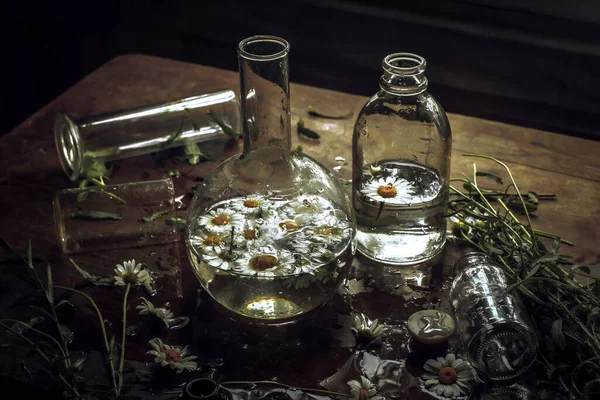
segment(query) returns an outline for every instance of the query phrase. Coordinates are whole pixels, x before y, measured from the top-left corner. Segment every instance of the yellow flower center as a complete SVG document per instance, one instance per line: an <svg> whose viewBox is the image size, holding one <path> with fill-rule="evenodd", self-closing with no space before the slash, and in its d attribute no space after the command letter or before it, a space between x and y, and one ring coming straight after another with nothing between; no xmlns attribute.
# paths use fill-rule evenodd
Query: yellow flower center
<svg viewBox="0 0 600 400"><path fill-rule="evenodd" d="M220 226L229 224L231 220L229 216L225 215L221 215L214 217L211 221L214 225L218 225Z"/></svg>
<svg viewBox="0 0 600 400"><path fill-rule="evenodd" d="M178 363L181 362L181 355L178 351L171 349L164 349L163 352L165 355L166 361L174 363Z"/></svg>
<svg viewBox="0 0 600 400"><path fill-rule="evenodd" d="M138 280L138 275L132 272L126 272L122 277L124 283L126 284L130 284L134 285L137 284Z"/></svg>
<svg viewBox="0 0 600 400"><path fill-rule="evenodd" d="M455 369L451 367L445 367L440 370L438 378L439 382L446 385L449 385L457 381L457 373Z"/></svg>
<svg viewBox="0 0 600 400"><path fill-rule="evenodd" d="M212 236L208 236L203 240L203 244L207 246L217 246L221 243L222 239L220 236L216 235Z"/></svg>
<svg viewBox="0 0 600 400"><path fill-rule="evenodd" d="M257 271L264 271L273 267L277 266L278 262L277 257L270 255L261 255L253 258L250 262L251 268Z"/></svg>
<svg viewBox="0 0 600 400"><path fill-rule="evenodd" d="M258 200L254 199L248 199L243 202L243 205L248 208L255 208L259 207L260 204Z"/></svg>
<svg viewBox="0 0 600 400"><path fill-rule="evenodd" d="M397 193L397 192L396 188L391 184L387 184L389 185L384 185L379 187L377 191L378 195L379 195L384 198L391 198L396 197Z"/></svg>
<svg viewBox="0 0 600 400"><path fill-rule="evenodd" d="M256 230L251 228L244 231L244 238L248 240L252 240L256 238L257 234Z"/></svg>
<svg viewBox="0 0 600 400"><path fill-rule="evenodd" d="M316 234L323 235L334 235L338 233L338 229L333 227L327 226L325 227L321 227L315 230Z"/></svg>
<svg viewBox="0 0 600 400"><path fill-rule="evenodd" d="M280 228L287 231L294 231L298 229L299 227L299 225L292 221L284 221L279 224Z"/></svg>

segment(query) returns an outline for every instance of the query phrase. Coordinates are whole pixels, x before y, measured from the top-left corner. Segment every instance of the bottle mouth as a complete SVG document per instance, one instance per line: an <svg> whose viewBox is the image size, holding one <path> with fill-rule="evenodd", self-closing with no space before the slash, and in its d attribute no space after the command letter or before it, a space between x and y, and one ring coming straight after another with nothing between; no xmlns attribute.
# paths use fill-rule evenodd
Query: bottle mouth
<svg viewBox="0 0 600 400"><path fill-rule="evenodd" d="M422 57L418 55L410 53L394 53L385 57L382 63L382 66L385 72L396 75L411 76L421 74L426 70L426 60Z"/></svg>
<svg viewBox="0 0 600 400"><path fill-rule="evenodd" d="M206 378L199 378L189 382L186 386L184 390L186 395L185 397L191 399L201 399L203 400L207 399L216 398L219 393L219 386L214 380Z"/></svg>
<svg viewBox="0 0 600 400"><path fill-rule="evenodd" d="M60 112L55 116L54 129L55 143L62 168L71 181L76 181L80 176L82 172L83 162L83 152L81 140L77 126L68 115Z"/></svg>
<svg viewBox="0 0 600 400"><path fill-rule="evenodd" d="M290 45L287 41L277 36L261 35L257 35L245 39L240 42L238 48L238 53L240 56L253 61L270 61L285 57L289 53Z"/></svg>

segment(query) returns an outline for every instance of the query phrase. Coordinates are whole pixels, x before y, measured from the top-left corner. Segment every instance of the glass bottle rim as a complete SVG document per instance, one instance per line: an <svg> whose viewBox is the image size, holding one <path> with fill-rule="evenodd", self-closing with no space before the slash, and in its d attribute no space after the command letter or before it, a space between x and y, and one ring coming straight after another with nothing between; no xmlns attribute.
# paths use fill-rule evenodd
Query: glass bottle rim
<svg viewBox="0 0 600 400"><path fill-rule="evenodd" d="M386 56L383 60L382 64L383 70L391 74L406 76L412 76L422 74L426 68L426 60L421 56L411 53L402 52L398 53L393 53Z"/></svg>
<svg viewBox="0 0 600 400"><path fill-rule="evenodd" d="M81 175L83 168L83 147L77 124L66 114L62 112L57 112L54 123L54 132L55 144L58 152L61 165L64 171L71 181L76 181Z"/></svg>
<svg viewBox="0 0 600 400"><path fill-rule="evenodd" d="M284 39L280 37L269 35L257 35L241 40L238 46L238 52L239 56L252 61L272 61L287 56L290 50L290 44ZM260 51L250 51L248 48L258 44L264 45L260 49Z"/></svg>

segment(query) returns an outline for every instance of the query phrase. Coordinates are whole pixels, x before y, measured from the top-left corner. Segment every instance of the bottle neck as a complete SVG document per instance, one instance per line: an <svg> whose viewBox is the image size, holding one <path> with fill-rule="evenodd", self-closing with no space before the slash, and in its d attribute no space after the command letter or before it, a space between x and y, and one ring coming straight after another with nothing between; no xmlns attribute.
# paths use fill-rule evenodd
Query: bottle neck
<svg viewBox="0 0 600 400"><path fill-rule="evenodd" d="M471 266L485 264L490 265L494 265L493 261L489 256L484 253L480 252L469 252L464 255L459 259L458 259L454 265L454 272L457 273Z"/></svg>
<svg viewBox="0 0 600 400"><path fill-rule="evenodd" d="M291 128L289 82L288 54L290 47L288 42L283 39L272 36L254 36L241 41L238 48L238 55L240 78L242 122L244 141L244 155L253 150L264 148L280 148L287 151L291 151Z"/></svg>
<svg viewBox="0 0 600 400"><path fill-rule="evenodd" d="M395 53L387 56L383 60L382 65L384 72L380 79L380 88L386 92L394 95L405 96L413 96L427 91L428 82L425 76L426 62L424 58L415 54L407 53Z"/></svg>

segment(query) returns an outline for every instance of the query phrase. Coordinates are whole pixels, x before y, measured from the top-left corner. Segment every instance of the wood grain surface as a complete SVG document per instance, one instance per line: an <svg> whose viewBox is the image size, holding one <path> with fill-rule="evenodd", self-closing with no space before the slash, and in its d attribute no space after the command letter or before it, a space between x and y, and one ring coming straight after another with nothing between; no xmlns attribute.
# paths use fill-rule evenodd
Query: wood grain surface
<svg viewBox="0 0 600 400"><path fill-rule="evenodd" d="M0 236L16 248L24 251L30 238L36 253L53 261L55 281L72 284L78 278L57 246L53 225L52 198L57 190L72 186L61 169L54 145L52 126L54 113L63 111L76 118L210 92L225 88L239 89L239 73L141 55L125 55L112 60L82 80L0 139L0 178L8 178L7 182L0 185ZM465 157L462 153L480 153L499 158L510 167L521 189L557 195L558 200L541 203L533 222L536 228L555 233L576 244L572 247L563 247L564 252L573 256L578 263L600 264L600 143L547 132L457 115L449 114L453 132L452 176L472 175L472 162L476 162L479 170L502 174L501 168L491 162ZM354 119L367 99L363 97L301 85L291 84L293 147L302 146L303 152L321 162L339 177L348 179L351 175L351 141ZM111 182L120 183L165 177L170 169L179 169L181 176L174 179L177 195L185 194L198 178L207 174L222 161L242 150L240 141L229 146L213 160L192 167L171 154L153 154L116 162ZM13 317L17 311L10 305L28 290L28 286L17 282L14 270L0 269L0 313ZM174 309L189 310L190 298L199 287L188 267L184 246L180 242L179 249L184 287L184 298L171 301ZM354 117L341 121L308 116L308 105L329 111L353 110ZM297 135L295 126L300 117L309 128L321 133L321 139L314 142ZM326 373L324 367L293 378L293 384L315 385L317 377ZM0 375L16 375L18 359L0 363ZM230 377L242 379L248 370L238 366L230 369ZM96 271L107 271L109 267L85 258L86 264ZM374 317L394 314L370 305ZM344 355L336 350L332 363L340 365ZM258 375L268 378L268 374L277 370L268 368ZM143 354L143 348L132 347L133 354ZM449 255L442 263L448 267L453 258ZM107 298L107 302L118 309L118 304ZM319 357L326 364L328 352ZM404 319L410 308L400 312ZM119 320L116 309L112 318ZM170 255L177 256L177 249Z"/></svg>

